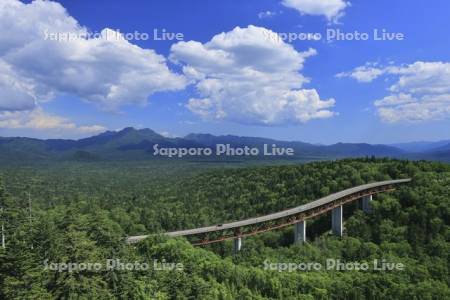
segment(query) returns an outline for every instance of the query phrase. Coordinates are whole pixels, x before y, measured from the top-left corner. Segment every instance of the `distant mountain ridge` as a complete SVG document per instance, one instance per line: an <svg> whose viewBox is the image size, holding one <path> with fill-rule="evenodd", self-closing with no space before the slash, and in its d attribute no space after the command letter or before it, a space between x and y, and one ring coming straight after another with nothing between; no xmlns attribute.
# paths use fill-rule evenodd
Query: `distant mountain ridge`
<svg viewBox="0 0 450 300"><path fill-rule="evenodd" d="M442 140L440 141L431 142L423 141L404 143L391 144L390 146L392 146L401 149L405 151L414 153L427 152L439 151L442 148L450 149L450 140Z"/></svg>
<svg viewBox="0 0 450 300"><path fill-rule="evenodd" d="M216 136L209 134L190 134L185 137L185 139L189 139L205 145L210 146L220 143L227 143L236 146L259 146L262 144L275 144L281 147L292 147L297 155L310 155L331 156L335 156L339 157L344 156L364 156L368 155L383 156L392 156L404 154L404 151L394 147L383 145L372 145L364 143L339 143L331 145L316 145L308 143L295 141L280 141L272 139L255 137L243 137L230 135Z"/></svg>
<svg viewBox="0 0 450 300"><path fill-rule="evenodd" d="M228 144L232 147L241 147L245 146L262 148L264 144L275 144L279 147L294 148L295 158L322 159L369 156L419 159L432 159L450 161L450 143L438 143L436 148L422 144L420 146L427 150L419 153L414 145L398 144L403 146L397 147L393 145L375 145L364 143L339 143L331 145L319 145L296 141L281 141L267 138L255 137L248 137L229 135L217 136L209 134L189 134L185 137L175 138L166 137L150 129L137 129L128 127L118 131L107 131L91 137L76 140L64 139L40 139L21 137L0 137L0 162L48 160L81 160L85 161L106 160L130 160L155 158L153 154L153 146L158 143L160 147L181 148L213 148L218 144ZM417 150L408 151L411 147Z"/></svg>

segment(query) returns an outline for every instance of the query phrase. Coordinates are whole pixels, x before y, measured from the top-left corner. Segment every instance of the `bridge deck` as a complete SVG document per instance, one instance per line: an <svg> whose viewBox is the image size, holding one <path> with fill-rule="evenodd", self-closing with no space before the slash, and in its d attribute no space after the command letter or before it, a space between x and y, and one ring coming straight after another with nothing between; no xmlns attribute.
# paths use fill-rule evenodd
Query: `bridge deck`
<svg viewBox="0 0 450 300"><path fill-rule="evenodd" d="M275 213L269 214L267 215L223 224L184 230L170 232L164 233L167 235L173 237L194 235L211 232L233 229L274 220L286 217L311 210L333 202L334 201L353 194L379 187L410 182L412 179L400 179L396 180L392 180L372 183L362 185L344 190L324 197L300 206ZM131 236L127 238L127 241L131 243L139 241L146 238L149 235L145 235L141 236Z"/></svg>

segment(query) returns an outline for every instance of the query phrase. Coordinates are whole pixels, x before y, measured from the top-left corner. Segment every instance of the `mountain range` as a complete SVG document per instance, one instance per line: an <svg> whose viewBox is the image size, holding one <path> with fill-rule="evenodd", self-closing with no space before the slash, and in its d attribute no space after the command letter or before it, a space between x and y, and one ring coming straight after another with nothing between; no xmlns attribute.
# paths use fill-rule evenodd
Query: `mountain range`
<svg viewBox="0 0 450 300"><path fill-rule="evenodd" d="M0 163L15 162L24 162L46 160L80 160L84 161L154 159L153 146L159 143L159 147L178 148L214 148L216 144L229 144L232 148L245 146L262 148L264 144L275 144L279 147L293 148L297 159L322 159L369 156L450 161L450 141L405 143L389 145L360 143L340 143L329 145L318 145L296 141L285 141L256 137L244 137L231 135L217 136L209 134L190 134L184 137L176 138L166 137L150 129L137 129L129 127L119 131L107 131L94 136L77 140L61 139L39 139L23 137L0 137Z"/></svg>

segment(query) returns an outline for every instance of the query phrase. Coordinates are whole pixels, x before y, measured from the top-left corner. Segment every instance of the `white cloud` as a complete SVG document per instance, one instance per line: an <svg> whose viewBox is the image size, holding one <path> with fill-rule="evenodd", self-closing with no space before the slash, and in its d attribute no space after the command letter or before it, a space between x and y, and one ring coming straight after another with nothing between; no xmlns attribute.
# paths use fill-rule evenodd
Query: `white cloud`
<svg viewBox="0 0 450 300"><path fill-rule="evenodd" d="M336 75L336 77L341 78L346 77L350 77L360 82L364 82L367 83L372 81L380 76L385 73L385 70L374 67L373 64L369 63L364 66L360 66L349 72L343 72Z"/></svg>
<svg viewBox="0 0 450 300"><path fill-rule="evenodd" d="M315 15L322 15L326 17L330 21L336 21L343 16L345 9L350 6L350 2L346 2L345 0L283 0L282 3L284 6L295 9L302 14Z"/></svg>
<svg viewBox="0 0 450 300"><path fill-rule="evenodd" d="M263 11L259 13L258 14L258 18L260 19L264 19L273 17L278 14L276 13L278 12L270 11Z"/></svg>
<svg viewBox="0 0 450 300"><path fill-rule="evenodd" d="M397 79L388 89L391 94L381 99L374 102L376 108L381 119L386 122L391 123L406 121L417 121L438 120L445 119L450 117L450 63L440 62L425 62L419 61L412 64L400 66L378 67L369 68L368 66L359 67L350 72L338 74L338 77L348 76L363 82L369 82L384 74L393 76ZM368 73L362 75L357 71L359 70ZM374 69L371 71L366 71L369 69ZM366 74L376 74L373 76Z"/></svg>
<svg viewBox="0 0 450 300"><path fill-rule="evenodd" d="M317 91L301 89L304 84L310 81L300 73L306 58L316 54L315 49L310 49L304 52L298 52L290 45L279 40L270 39L275 34L267 29L250 25L246 28L237 27L230 32L218 34L205 44L196 41L182 42L173 45L171 49L171 60L184 65L184 73L196 86L199 97L190 99L187 107L193 112L204 118L228 120L241 123L260 124L272 124L305 122L312 119L332 117L334 113L329 110L334 104L334 99L324 100L320 99Z"/></svg>
<svg viewBox="0 0 450 300"><path fill-rule="evenodd" d="M26 110L33 109L36 104L36 100L32 92L32 87L26 80L22 80L19 76L17 76L9 65L0 60L0 111L4 111Z"/></svg>
<svg viewBox="0 0 450 300"><path fill-rule="evenodd" d="M0 128L15 129L30 129L43 131L52 131L63 132L67 134L92 134L101 132L106 130L105 127L98 125L92 125L88 126L78 125L66 118L46 113L40 108L35 108L37 109L26 111L8 111L0 112Z"/></svg>
<svg viewBox="0 0 450 300"><path fill-rule="evenodd" d="M4 84L0 83L0 111L9 111L22 110L26 110L34 108L35 104L34 98L25 92L12 86L2 85Z"/></svg>
<svg viewBox="0 0 450 300"><path fill-rule="evenodd" d="M400 76L398 82L389 89L393 92L397 92L406 91L417 94L443 94L450 93L450 63L438 62L423 62L419 61L409 65L401 67L394 67L388 68L388 73L395 74Z"/></svg>
<svg viewBox="0 0 450 300"><path fill-rule="evenodd" d="M391 106L407 104L416 102L416 99L411 96L413 95L400 93L401 94L398 94L387 96L380 100L375 100L374 105L378 107L385 106Z"/></svg>
<svg viewBox="0 0 450 300"><path fill-rule="evenodd" d="M438 95L425 95L414 98L410 95L405 95L410 101L401 102L405 100L401 95L395 95L389 96L379 101L376 101L378 112L382 120L389 123L393 123L405 121L414 122L433 120L441 120L450 117L450 94ZM386 98L390 97L391 100L397 98L396 104L386 104Z"/></svg>
<svg viewBox="0 0 450 300"><path fill-rule="evenodd" d="M77 39L62 41L52 40L50 33L71 33L81 35L88 31L69 15L59 3L48 1L35 1L27 5L16 0L3 0L0 5L0 64L14 71L14 76L10 76L9 81L14 80L19 97L23 103L25 93L38 102L47 101L59 94L69 94L77 96L86 101L94 103L107 110L114 110L125 104L146 104L148 96L156 92L182 89L185 85L185 78L170 71L163 56L150 49L144 49L130 43L124 39L108 38L115 32L105 28L97 38ZM13 103L14 97L10 96L7 100L1 100L0 106L4 109L26 109L27 105L17 105ZM20 86L20 82L27 82L26 89ZM2 91L11 94L13 90Z"/></svg>

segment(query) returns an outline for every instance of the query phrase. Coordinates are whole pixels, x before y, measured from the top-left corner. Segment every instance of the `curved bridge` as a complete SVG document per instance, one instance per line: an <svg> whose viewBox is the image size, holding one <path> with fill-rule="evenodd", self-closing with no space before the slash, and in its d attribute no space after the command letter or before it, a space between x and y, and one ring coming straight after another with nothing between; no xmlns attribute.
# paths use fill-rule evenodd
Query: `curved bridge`
<svg viewBox="0 0 450 300"><path fill-rule="evenodd" d="M334 234L342 236L343 229L342 220L343 205L358 199L362 199L362 209L366 212L370 212L370 202L372 199L372 195L380 193L394 190L396 185L409 182L412 179L399 179L366 184L344 190L297 207L263 216L227 223L192 229L169 232L164 233L170 237L189 236L193 236L197 238L193 241L193 245L203 245L230 239L234 239L234 252L240 251L243 237L249 236L291 225L295 225L294 229L295 233L295 242L302 242L306 241L306 220L332 210L332 230ZM148 237L148 235L132 236L127 238L127 243L136 243Z"/></svg>

